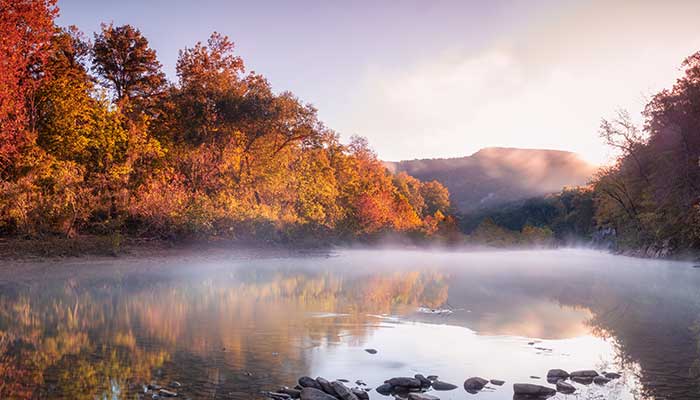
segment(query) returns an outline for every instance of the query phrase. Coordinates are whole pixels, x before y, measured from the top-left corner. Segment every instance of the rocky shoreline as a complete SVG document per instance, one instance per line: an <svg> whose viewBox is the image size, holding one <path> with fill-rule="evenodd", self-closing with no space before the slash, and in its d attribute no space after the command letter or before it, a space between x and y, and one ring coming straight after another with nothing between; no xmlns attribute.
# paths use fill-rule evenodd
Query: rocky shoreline
<svg viewBox="0 0 700 400"><path fill-rule="evenodd" d="M302 376L293 388L282 386L276 391L262 392L263 397L274 400L370 400L370 393L375 392L382 396L391 396L396 399L407 400L440 400L439 392L458 389L457 385L439 380L438 375L429 375L417 374L412 377L395 377L388 379L382 384L375 388L369 388L362 380L357 380L354 386L345 385L350 382L344 378L330 381L322 377L312 378L308 376ZM561 369L552 369L547 372L547 382L556 386L552 387L530 383L513 383L512 388L513 399L522 400L535 400L546 399L553 396L558 392L564 394L575 394L580 390L573 384L605 386L612 381L621 377L620 373L608 372L598 372L594 370L584 370L574 371L570 373ZM473 395L477 394L483 390L497 391L507 382L496 379L487 379L480 377L471 377L464 380L463 387L466 392Z"/></svg>

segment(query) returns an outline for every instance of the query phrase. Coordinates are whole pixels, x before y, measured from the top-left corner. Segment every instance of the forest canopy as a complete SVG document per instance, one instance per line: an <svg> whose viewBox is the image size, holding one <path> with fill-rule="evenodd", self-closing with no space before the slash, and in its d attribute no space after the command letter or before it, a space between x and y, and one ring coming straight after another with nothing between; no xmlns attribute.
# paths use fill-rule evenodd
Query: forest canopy
<svg viewBox="0 0 700 400"><path fill-rule="evenodd" d="M424 237L452 230L448 190L438 182L421 182L406 174L390 175L364 139L355 136L347 145L318 119L316 109L289 92L275 93L264 76L247 71L230 38L215 32L208 39L179 51L176 82L167 81L156 53L137 26L105 24L90 39L74 27L57 27L55 21L58 11L54 0L0 0L0 173L0 236L29 237L123 234L136 237L177 238L207 237L248 238L281 241L302 237L361 238L388 232L408 233Z"/></svg>

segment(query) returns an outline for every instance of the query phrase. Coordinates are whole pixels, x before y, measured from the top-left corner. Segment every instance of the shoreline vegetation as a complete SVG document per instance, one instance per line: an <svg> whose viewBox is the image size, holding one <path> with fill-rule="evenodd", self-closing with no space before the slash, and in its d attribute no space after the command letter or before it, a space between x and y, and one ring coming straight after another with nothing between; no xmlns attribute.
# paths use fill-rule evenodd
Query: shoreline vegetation
<svg viewBox="0 0 700 400"><path fill-rule="evenodd" d="M105 24L89 39L75 27L61 28L54 23L59 11L54 0L0 0L0 36L0 157L0 258L26 255L67 256L86 254L117 254L129 248L200 243L311 248L350 243L381 244L388 241L412 245L484 245L496 247L555 246L580 242L621 252L653 257L672 257L696 253L700 246L700 52L683 61L684 74L673 87L654 95L643 113L645 123L639 128L625 111L601 123L600 136L620 154L612 165L601 168L584 187L566 188L560 193L505 206L460 214L451 203L448 188L438 181L422 181L404 173L390 173L364 138L355 136L347 143L318 119L316 109L289 92L275 93L266 78L247 69L228 37L215 32L205 41L179 51L176 82L166 79L155 51L136 26Z"/></svg>

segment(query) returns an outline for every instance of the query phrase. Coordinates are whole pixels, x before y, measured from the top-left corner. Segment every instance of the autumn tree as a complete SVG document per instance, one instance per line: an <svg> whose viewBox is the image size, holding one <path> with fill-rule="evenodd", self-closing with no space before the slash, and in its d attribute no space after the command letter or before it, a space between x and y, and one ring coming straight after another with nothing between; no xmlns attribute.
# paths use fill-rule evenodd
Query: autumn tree
<svg viewBox="0 0 700 400"><path fill-rule="evenodd" d="M98 76L103 84L113 91L115 103L121 104L126 100L136 102L137 106L142 106L162 90L165 81L165 77L161 70L161 65L157 58L155 50L151 49L148 41L139 30L130 25L115 26L103 24L101 28L101 32L94 35L92 69Z"/></svg>

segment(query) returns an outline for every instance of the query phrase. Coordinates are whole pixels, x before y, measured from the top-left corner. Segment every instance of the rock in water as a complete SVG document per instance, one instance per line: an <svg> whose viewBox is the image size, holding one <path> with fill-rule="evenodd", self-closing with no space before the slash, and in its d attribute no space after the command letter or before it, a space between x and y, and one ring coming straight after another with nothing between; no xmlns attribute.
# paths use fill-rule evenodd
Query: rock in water
<svg viewBox="0 0 700 400"><path fill-rule="evenodd" d="M604 385L610 382L612 380L603 376L597 376L593 378L593 382L598 385Z"/></svg>
<svg viewBox="0 0 700 400"><path fill-rule="evenodd" d="M580 377L591 378L595 377L599 375L596 371L592 370L582 370L578 371L575 371L570 373L570 377Z"/></svg>
<svg viewBox="0 0 700 400"><path fill-rule="evenodd" d="M537 397L544 397L544 398L552 396L556 394L556 390L551 388L539 385L534 384L522 383L517 383L513 385L514 395Z"/></svg>
<svg viewBox="0 0 700 400"><path fill-rule="evenodd" d="M472 392L479 391L489 382L485 379L480 377L472 377L467 379L464 383L464 387L467 392Z"/></svg>
<svg viewBox="0 0 700 400"><path fill-rule="evenodd" d="M421 383L418 379L407 377L396 377L388 380L386 383L388 383L394 387L415 388L421 388Z"/></svg>
<svg viewBox="0 0 700 400"><path fill-rule="evenodd" d="M436 380L432 382L432 388L437 391L447 391L456 389L457 387L456 385L438 380Z"/></svg>
<svg viewBox="0 0 700 400"><path fill-rule="evenodd" d="M175 392L173 392L166 389L160 389L158 393L160 396L167 397L176 397L179 395Z"/></svg>
<svg viewBox="0 0 700 400"><path fill-rule="evenodd" d="M505 382L506 381L496 379L492 379L491 378L490 383L497 386L502 386Z"/></svg>
<svg viewBox="0 0 700 400"><path fill-rule="evenodd" d="M376 349L368 348L369 349L365 349L366 352L370 354L377 354L378 351Z"/></svg>
<svg viewBox="0 0 700 400"><path fill-rule="evenodd" d="M421 374L417 374L413 377L421 382L421 386L425 388L430 387L432 382Z"/></svg>
<svg viewBox="0 0 700 400"><path fill-rule="evenodd" d="M612 380L613 379L617 379L621 378L621 375L619 373L609 372L604 374L605 377Z"/></svg>
<svg viewBox="0 0 700 400"><path fill-rule="evenodd" d="M278 392L288 394L290 397L295 398L300 398L301 391L296 389L286 388L288 387L281 387Z"/></svg>
<svg viewBox="0 0 700 400"><path fill-rule="evenodd" d="M378 393L382 395L387 396L391 394L393 390L393 386L388 383L386 383L379 386L375 389Z"/></svg>
<svg viewBox="0 0 700 400"><path fill-rule="evenodd" d="M300 386L304 388L308 387L320 390L322 391L323 389L319 383L315 380L313 378L306 376L302 376L304 377L299 378L298 382Z"/></svg>
<svg viewBox="0 0 700 400"><path fill-rule="evenodd" d="M550 369L547 374L547 379L553 378L557 378L566 379L569 377L569 373L564 370L560 369Z"/></svg>
<svg viewBox="0 0 700 400"><path fill-rule="evenodd" d="M360 400L369 400L369 393L361 389L357 388L352 388L351 390L354 395Z"/></svg>
<svg viewBox="0 0 700 400"><path fill-rule="evenodd" d="M336 396L337 394L333 388L330 382L324 378L320 377L316 377L316 382L321 386L321 390L333 396Z"/></svg>
<svg viewBox="0 0 700 400"><path fill-rule="evenodd" d="M337 398L322 391L322 390L311 387L305 387L301 392L300 396L301 400L337 400Z"/></svg>
<svg viewBox="0 0 700 400"><path fill-rule="evenodd" d="M408 400L440 400L438 397L424 393L409 393L408 396Z"/></svg>
<svg viewBox="0 0 700 400"><path fill-rule="evenodd" d="M576 388L572 385L568 383L561 380L556 383L556 390L564 394L571 394L575 392Z"/></svg>
<svg viewBox="0 0 700 400"><path fill-rule="evenodd" d="M343 383L339 381L335 381L331 383L332 387L339 398L343 400L359 400L357 396L347 387Z"/></svg>
<svg viewBox="0 0 700 400"><path fill-rule="evenodd" d="M427 379L431 380L429 381L434 381L438 379L438 376L436 375L430 375L426 377L428 378Z"/></svg>
<svg viewBox="0 0 700 400"><path fill-rule="evenodd" d="M571 380L580 384L586 385L590 385L593 381L593 378L589 377L580 377L576 376L578 377L571 377Z"/></svg>

